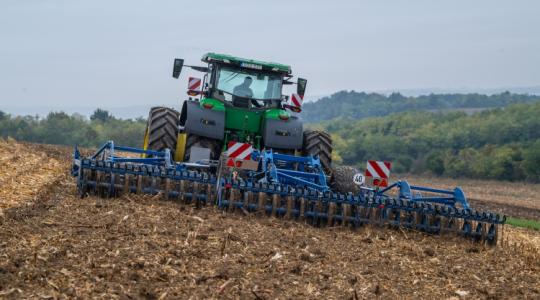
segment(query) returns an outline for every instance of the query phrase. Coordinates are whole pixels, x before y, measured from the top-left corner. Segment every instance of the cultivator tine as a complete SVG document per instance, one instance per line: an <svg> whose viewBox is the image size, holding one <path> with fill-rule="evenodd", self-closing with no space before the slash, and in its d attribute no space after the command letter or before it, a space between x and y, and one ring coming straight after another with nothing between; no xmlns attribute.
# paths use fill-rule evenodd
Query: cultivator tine
<svg viewBox="0 0 540 300"><path fill-rule="evenodd" d="M166 178L165 181L165 185L164 194L162 196L163 200L167 200L170 199L170 189L171 183L169 178Z"/></svg>
<svg viewBox="0 0 540 300"><path fill-rule="evenodd" d="M258 197L257 212L261 215L265 214L266 194L262 191L258 193Z"/></svg>

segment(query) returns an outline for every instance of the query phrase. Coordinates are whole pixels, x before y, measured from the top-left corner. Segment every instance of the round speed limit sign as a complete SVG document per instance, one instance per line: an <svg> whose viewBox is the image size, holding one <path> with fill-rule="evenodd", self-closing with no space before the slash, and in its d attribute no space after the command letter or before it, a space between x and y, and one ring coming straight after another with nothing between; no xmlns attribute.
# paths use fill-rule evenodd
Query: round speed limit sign
<svg viewBox="0 0 540 300"><path fill-rule="evenodd" d="M354 184L358 185L359 186L364 185L365 181L365 178L363 174L359 173L358 173L353 176L353 180Z"/></svg>

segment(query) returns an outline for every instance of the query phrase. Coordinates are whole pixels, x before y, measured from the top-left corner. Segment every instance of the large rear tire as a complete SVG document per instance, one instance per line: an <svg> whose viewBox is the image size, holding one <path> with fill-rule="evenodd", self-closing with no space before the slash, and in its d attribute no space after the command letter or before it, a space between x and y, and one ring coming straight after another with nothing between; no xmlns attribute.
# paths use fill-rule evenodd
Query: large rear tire
<svg viewBox="0 0 540 300"><path fill-rule="evenodd" d="M218 160L221 153L221 142L217 140L213 139L192 134L188 134L186 142L184 161L189 162L191 149L193 147L210 148L210 159L214 160Z"/></svg>
<svg viewBox="0 0 540 300"><path fill-rule="evenodd" d="M332 140L330 134L323 131L311 130L305 130L303 136L303 142L302 155L306 156L309 155L318 155L323 169L328 176L332 174L331 164L332 160Z"/></svg>
<svg viewBox="0 0 540 300"><path fill-rule="evenodd" d="M178 136L178 126L179 112L173 109L165 107L153 107L150 111L147 123L147 129L145 139L145 144L143 147L151 150L162 151L166 148L170 149L172 157L174 157Z"/></svg>

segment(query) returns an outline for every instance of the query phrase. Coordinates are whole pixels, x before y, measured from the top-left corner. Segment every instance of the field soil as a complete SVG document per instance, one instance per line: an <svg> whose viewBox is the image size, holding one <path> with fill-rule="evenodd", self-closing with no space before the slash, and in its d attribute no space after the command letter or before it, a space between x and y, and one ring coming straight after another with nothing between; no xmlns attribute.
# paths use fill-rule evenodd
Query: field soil
<svg viewBox="0 0 540 300"><path fill-rule="evenodd" d="M0 141L0 299L39 298L51 299L76 298L168 299L189 298L197 299L218 298L266 299L305 298L344 299L377 298L492 298L540 298L540 232L504 226L504 240L495 247L489 247L452 235L434 236L412 231L365 227L354 231L342 227L316 228L301 223L237 213L225 213L213 207L198 208L152 197L131 195L116 199L77 198L73 179L69 175L71 148ZM516 199L516 205L528 205ZM12 148L17 148L15 157Z"/></svg>

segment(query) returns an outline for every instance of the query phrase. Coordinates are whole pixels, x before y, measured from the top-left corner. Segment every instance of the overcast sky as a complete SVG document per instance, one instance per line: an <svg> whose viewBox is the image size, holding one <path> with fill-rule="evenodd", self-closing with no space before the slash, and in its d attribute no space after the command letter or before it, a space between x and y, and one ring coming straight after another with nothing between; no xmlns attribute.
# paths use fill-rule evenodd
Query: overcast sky
<svg viewBox="0 0 540 300"><path fill-rule="evenodd" d="M190 64L198 64L203 53L211 51L290 64L294 74L308 78L308 98L344 90L366 91L438 88L443 89L540 86L540 1L473 1L469 0L427 1L336 1L204 1L0 0L0 108L14 106L119 106L175 103L184 98L188 71L177 81L171 77L173 57L182 57Z"/></svg>

